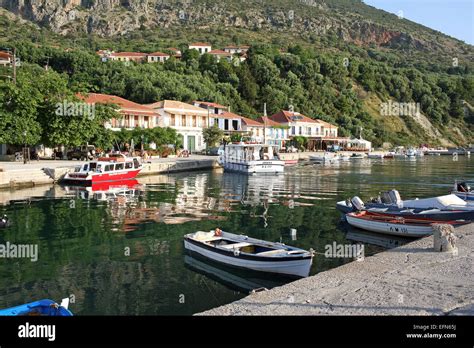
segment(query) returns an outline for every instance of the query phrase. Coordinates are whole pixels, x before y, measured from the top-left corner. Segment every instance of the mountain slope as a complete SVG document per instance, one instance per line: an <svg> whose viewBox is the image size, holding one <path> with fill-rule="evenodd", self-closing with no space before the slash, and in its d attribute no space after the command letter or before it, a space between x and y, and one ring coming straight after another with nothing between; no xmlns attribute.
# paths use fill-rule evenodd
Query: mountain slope
<svg viewBox="0 0 474 348"><path fill-rule="evenodd" d="M66 74L71 89L80 88L119 95L141 103L150 102L160 98L174 98L186 101L208 99L232 106L234 111L253 117L259 114L265 101L271 111L294 105L297 111L340 124L343 135L357 135L359 127L364 127L365 136L379 145L386 141L396 144L413 144L424 142L435 144L465 144L473 141L473 110L466 106L474 104L474 50L472 46L428 28L376 9L356 0L285 0L271 1L253 0L237 1L195 0L184 1L162 0L97 1L93 0L29 0L0 0L0 19L0 46L16 46L24 63L42 66L48 63L54 71ZM101 64L94 52L99 49L151 52L174 46L184 50L190 41L210 41L216 49L231 44L249 44L253 46L249 60L240 66L227 66L223 63L213 63L189 55L181 62L159 66L141 65L126 67L115 64ZM417 117L394 116L387 118L380 114L381 103L391 101L419 103L422 113Z"/></svg>

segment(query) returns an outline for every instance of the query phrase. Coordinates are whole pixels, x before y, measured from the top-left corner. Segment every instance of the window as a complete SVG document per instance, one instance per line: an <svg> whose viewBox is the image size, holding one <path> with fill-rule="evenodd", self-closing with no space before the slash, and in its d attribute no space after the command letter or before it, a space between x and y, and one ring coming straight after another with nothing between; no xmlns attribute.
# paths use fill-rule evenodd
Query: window
<svg viewBox="0 0 474 348"><path fill-rule="evenodd" d="M226 119L224 121L224 130L229 130L229 121L230 120Z"/></svg>
<svg viewBox="0 0 474 348"><path fill-rule="evenodd" d="M104 168L104 170L105 172L112 171L114 166L113 164L108 164L110 165L106 165Z"/></svg>
<svg viewBox="0 0 474 348"><path fill-rule="evenodd" d="M214 113L217 114L219 114L219 110L216 106L214 109Z"/></svg>
<svg viewBox="0 0 474 348"><path fill-rule="evenodd" d="M197 116L193 115L195 116L192 116L192 125L193 127L197 127Z"/></svg>
<svg viewBox="0 0 474 348"><path fill-rule="evenodd" d="M138 116L134 116L134 126L137 127L139 126L139 118Z"/></svg>
<svg viewBox="0 0 474 348"><path fill-rule="evenodd" d="M203 128L207 127L207 121L206 117L202 117L202 126Z"/></svg>
<svg viewBox="0 0 474 348"><path fill-rule="evenodd" d="M123 170L124 168L124 163L119 163L115 164L115 170Z"/></svg>
<svg viewBox="0 0 474 348"><path fill-rule="evenodd" d="M131 169L133 166L132 162L126 162L125 165L125 169Z"/></svg>
<svg viewBox="0 0 474 348"><path fill-rule="evenodd" d="M186 125L186 115L182 115L181 124L181 126L185 127Z"/></svg>
<svg viewBox="0 0 474 348"><path fill-rule="evenodd" d="M202 48L200 48L198 49L200 54L202 54Z"/></svg>
<svg viewBox="0 0 474 348"><path fill-rule="evenodd" d="M299 130L299 135L300 135L304 134L302 132L302 128L300 125Z"/></svg>
<svg viewBox="0 0 474 348"><path fill-rule="evenodd" d="M292 133L292 135L295 135L296 133L296 127L294 126L291 127Z"/></svg>
<svg viewBox="0 0 474 348"><path fill-rule="evenodd" d="M310 127L308 127L307 130L308 135L311 135L312 131L312 128Z"/></svg>
<svg viewBox="0 0 474 348"><path fill-rule="evenodd" d="M88 166L89 168L88 164L84 164L83 169L82 167L82 171L87 172L88 170Z"/></svg>
<svg viewBox="0 0 474 348"><path fill-rule="evenodd" d="M176 115L172 114L170 116L170 126L174 126L176 125L175 122L176 122L175 120L175 116Z"/></svg>

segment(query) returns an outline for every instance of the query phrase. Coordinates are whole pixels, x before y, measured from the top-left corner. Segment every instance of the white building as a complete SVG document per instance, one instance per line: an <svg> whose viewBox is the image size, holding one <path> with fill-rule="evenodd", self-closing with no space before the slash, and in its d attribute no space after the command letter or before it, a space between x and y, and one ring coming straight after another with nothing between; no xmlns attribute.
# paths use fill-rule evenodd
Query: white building
<svg viewBox="0 0 474 348"><path fill-rule="evenodd" d="M231 53L221 50L212 50L207 53L215 57L216 57L217 61L220 61L221 59L225 59L229 62L232 62L233 57Z"/></svg>
<svg viewBox="0 0 474 348"><path fill-rule="evenodd" d="M242 121L242 116L233 113L228 111L228 107L221 105L217 103L200 101L193 101L194 106L202 108L207 110L209 117L209 126L217 125L220 129L224 131L224 134L229 135L234 132L243 132Z"/></svg>
<svg viewBox="0 0 474 348"><path fill-rule="evenodd" d="M165 53L159 52L155 52L147 55L147 62L150 63L154 63L158 62L163 63L168 59L170 58L170 55Z"/></svg>
<svg viewBox="0 0 474 348"><path fill-rule="evenodd" d="M212 51L212 47L211 44L202 42L195 42L197 43L193 43L188 46L189 49L196 49L201 55Z"/></svg>
<svg viewBox="0 0 474 348"><path fill-rule="evenodd" d="M158 126L163 127L170 127L175 129L182 138L183 143L183 147L191 152L198 152L204 150L206 147L203 137L203 128L206 128L208 124L208 111L202 108L182 102L169 100L164 100L145 106L153 108L160 116Z"/></svg>

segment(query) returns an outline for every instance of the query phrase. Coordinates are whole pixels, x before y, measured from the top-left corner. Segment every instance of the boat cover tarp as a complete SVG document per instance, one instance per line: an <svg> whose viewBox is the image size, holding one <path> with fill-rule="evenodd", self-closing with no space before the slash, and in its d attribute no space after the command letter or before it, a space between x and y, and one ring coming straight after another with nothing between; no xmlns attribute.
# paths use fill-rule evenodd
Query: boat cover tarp
<svg viewBox="0 0 474 348"><path fill-rule="evenodd" d="M466 206L467 204L465 201L453 194L431 198L423 199L407 200L403 201L403 207L410 208L419 208L423 209L428 208L432 208L445 209L451 206Z"/></svg>

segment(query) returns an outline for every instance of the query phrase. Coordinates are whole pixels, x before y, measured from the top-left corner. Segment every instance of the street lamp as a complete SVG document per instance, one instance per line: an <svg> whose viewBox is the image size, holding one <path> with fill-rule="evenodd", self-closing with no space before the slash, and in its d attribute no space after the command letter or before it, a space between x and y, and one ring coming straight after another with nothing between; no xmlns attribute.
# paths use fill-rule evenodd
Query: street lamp
<svg viewBox="0 0 474 348"><path fill-rule="evenodd" d="M27 162L27 142L26 138L27 134L26 129L24 132L23 130L24 143L23 154L24 164L28 163Z"/></svg>

